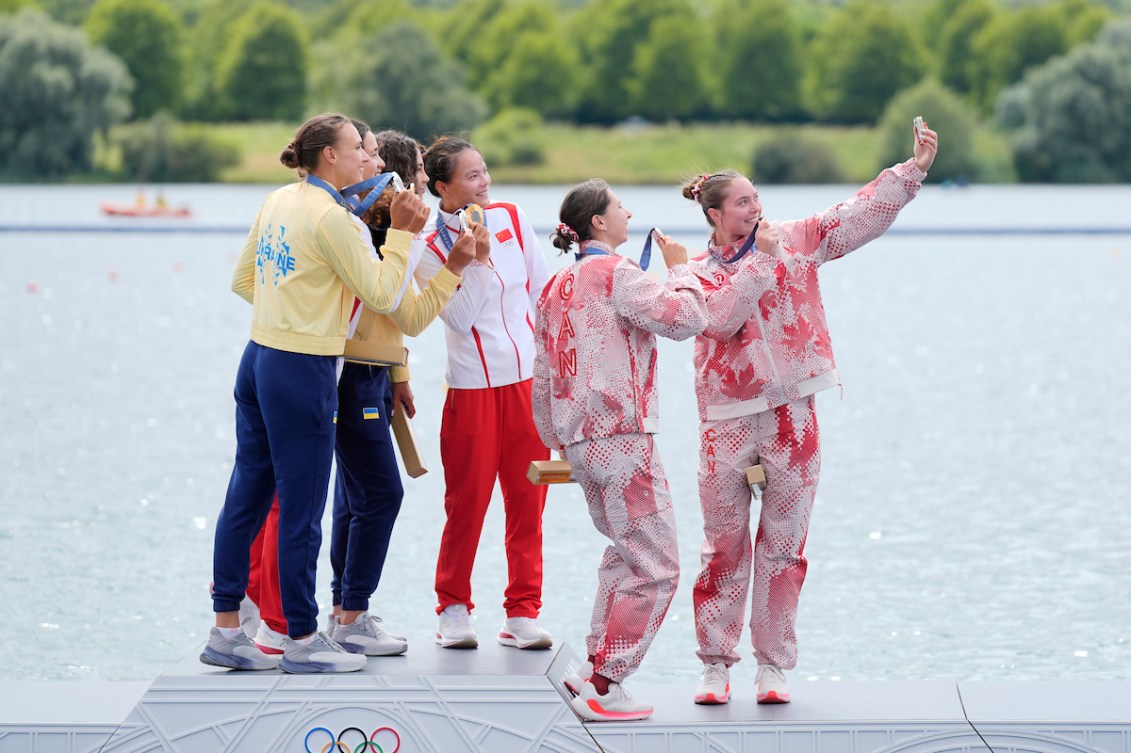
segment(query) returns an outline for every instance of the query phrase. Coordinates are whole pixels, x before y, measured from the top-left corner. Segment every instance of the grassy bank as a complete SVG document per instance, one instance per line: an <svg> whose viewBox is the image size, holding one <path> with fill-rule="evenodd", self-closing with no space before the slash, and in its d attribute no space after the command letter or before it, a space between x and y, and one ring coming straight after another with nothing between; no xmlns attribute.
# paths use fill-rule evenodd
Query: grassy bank
<svg viewBox="0 0 1131 753"><path fill-rule="evenodd" d="M626 126L603 128L547 124L538 132L544 158L538 165L489 164L494 181L501 183L570 184L592 177L602 177L614 184L674 184L696 173L730 167L749 174L754 151L767 140L795 131L831 150L849 182L866 182L878 172L879 135L871 127L775 126L732 124L676 126L672 125ZM278 163L278 152L294 136L292 123L217 124L214 132L241 148L242 162L221 175L225 183L285 183L293 175ZM977 151L989 153L1000 152L1004 146L994 134L981 134Z"/></svg>

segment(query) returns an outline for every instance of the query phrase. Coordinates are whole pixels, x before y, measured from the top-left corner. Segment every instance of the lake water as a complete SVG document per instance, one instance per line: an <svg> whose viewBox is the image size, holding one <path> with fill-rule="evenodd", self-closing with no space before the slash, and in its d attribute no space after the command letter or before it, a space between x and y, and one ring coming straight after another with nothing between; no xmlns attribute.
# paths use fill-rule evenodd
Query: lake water
<svg viewBox="0 0 1131 753"><path fill-rule="evenodd" d="M799 613L800 658L794 679L1131 680L1131 389L1131 232L1109 232L1127 218L1131 187L927 187L884 238L822 270L823 290L844 390L819 395L824 465L807 551L811 564ZM243 234L268 187L168 186L169 203L190 203L197 215L177 233L151 222L154 232L100 232L138 225L99 217L100 200L132 201L132 186L30 187L0 186L0 545L0 598L10 616L4 678L148 680L198 648L212 622L208 594L213 528L231 470L234 450L232 383L249 328L250 308L227 289ZM414 425L432 472L405 482L406 498L373 610L410 639L410 651L429 644L435 623L432 581L443 516L438 430L443 394L443 337L439 323L410 344L418 415ZM697 453L690 342L661 345L662 451L677 509L683 578L669 615L637 677L686 683L690 694L698 675L691 606L702 529L695 482ZM575 487L552 487L545 517L545 626L579 650L583 647L602 542ZM658 223L697 251L705 239L701 215L672 188L625 188L619 192L639 233ZM477 630L489 641L502 620L502 514L497 499L488 517L474 578ZM851 194L853 187L768 187L762 191L769 218L803 217ZM497 187L493 196L522 204L545 238L565 187ZM746 634L737 679L750 684L755 670ZM328 605L329 569L323 546L319 597Z"/></svg>

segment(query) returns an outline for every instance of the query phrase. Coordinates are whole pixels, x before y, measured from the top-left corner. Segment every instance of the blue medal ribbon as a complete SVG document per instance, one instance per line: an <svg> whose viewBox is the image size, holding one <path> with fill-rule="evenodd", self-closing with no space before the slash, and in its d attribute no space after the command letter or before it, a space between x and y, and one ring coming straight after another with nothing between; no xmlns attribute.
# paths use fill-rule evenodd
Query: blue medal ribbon
<svg viewBox="0 0 1131 753"><path fill-rule="evenodd" d="M648 233L641 254L639 265L641 269L646 271L650 263L653 237L658 230L657 228L652 228ZM590 246L581 250L574 255L579 262L586 255L609 255L608 251Z"/></svg>
<svg viewBox="0 0 1131 753"><path fill-rule="evenodd" d="M332 185L320 178L312 174L309 174L305 177L307 182L324 190L329 193L336 203L348 210L352 211L351 205Z"/></svg>
<svg viewBox="0 0 1131 753"><path fill-rule="evenodd" d="M342 189L341 194L349 205L350 211L359 217L367 212L381 195L395 173L389 172L379 174L370 178ZM359 200L353 197L368 189L370 191L366 198Z"/></svg>
<svg viewBox="0 0 1131 753"><path fill-rule="evenodd" d="M755 243L755 234L759 226L761 221L758 222L752 230L741 247L733 257L729 258L724 257L721 250L723 247L709 247L709 253L715 260L725 264L730 264L739 260L743 257L752 249L757 250Z"/></svg>
<svg viewBox="0 0 1131 753"><path fill-rule="evenodd" d="M436 217L436 226L437 232L442 242L445 247L446 251L450 252L453 246L453 242L445 221L442 214L439 210Z"/></svg>

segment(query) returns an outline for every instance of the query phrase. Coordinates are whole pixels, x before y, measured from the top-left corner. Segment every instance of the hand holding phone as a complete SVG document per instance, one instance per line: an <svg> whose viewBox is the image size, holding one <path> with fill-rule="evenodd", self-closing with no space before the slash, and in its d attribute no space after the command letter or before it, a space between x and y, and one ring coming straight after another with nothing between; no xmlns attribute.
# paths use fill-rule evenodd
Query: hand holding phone
<svg viewBox="0 0 1131 753"><path fill-rule="evenodd" d="M916 143L923 143L923 138L924 122L922 116L916 116L913 121L913 126Z"/></svg>

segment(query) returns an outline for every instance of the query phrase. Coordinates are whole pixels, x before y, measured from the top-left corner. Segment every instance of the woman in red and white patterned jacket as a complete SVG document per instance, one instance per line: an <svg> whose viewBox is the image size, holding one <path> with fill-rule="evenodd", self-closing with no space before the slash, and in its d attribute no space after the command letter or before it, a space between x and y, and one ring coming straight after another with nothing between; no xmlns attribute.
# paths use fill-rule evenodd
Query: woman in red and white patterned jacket
<svg viewBox="0 0 1131 753"><path fill-rule="evenodd" d="M816 272L821 264L841 257L883 234L920 188L937 150L937 133L925 128L912 159L885 170L848 200L803 220L766 222L757 191L748 179L732 171L700 176L683 187L684 196L700 205L712 229L709 252L691 263L708 299L709 323L695 345L696 388L701 424L699 481L705 538L693 598L700 660L705 664L695 703L727 703L730 693L729 668L740 659L735 649L741 637L746 598L751 582L750 492L744 470L760 462L767 477L753 554L753 582L750 624L755 657L759 665L756 682L758 703L782 703L790 700L783 672L796 666L796 606L807 568L804 546L819 473L820 455L814 393L839 385ZM772 258L777 284L764 292L742 280L743 270L760 256ZM753 254L742 254L752 233L755 241Z"/></svg>
<svg viewBox="0 0 1131 753"><path fill-rule="evenodd" d="M652 713L652 705L632 699L619 683L638 667L669 606L678 581L677 537L670 493L651 434L658 430L656 334L680 341L700 333L707 319L700 284L688 269L685 247L663 237L659 244L669 271L667 283L656 282L636 263L615 252L628 238L629 213L603 180L590 180L572 189L563 201L554 245L566 252L577 243L576 263L559 271L547 284L538 301L533 393L534 421L545 446L563 451L585 495L596 530L611 540L598 569L599 584L587 642L588 662L566 683L578 696L572 704L582 717L594 720L643 719Z"/></svg>

